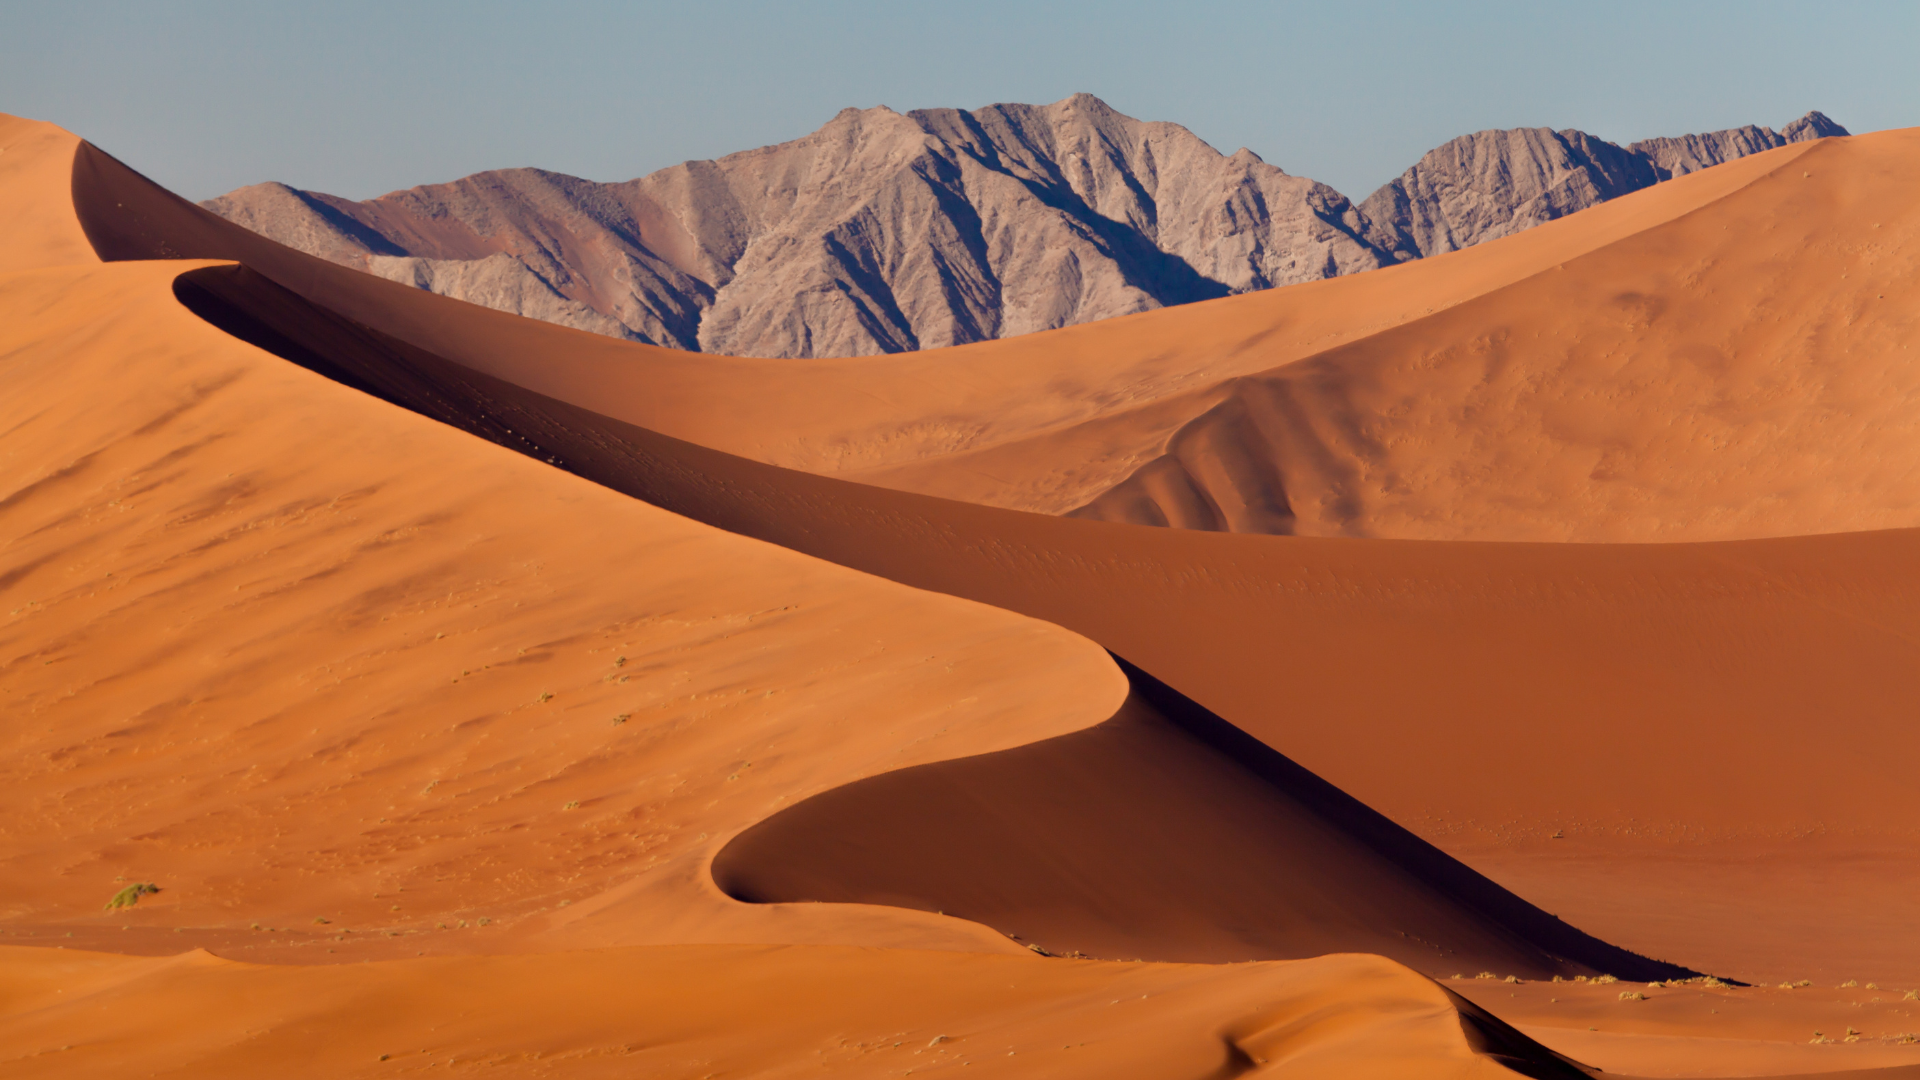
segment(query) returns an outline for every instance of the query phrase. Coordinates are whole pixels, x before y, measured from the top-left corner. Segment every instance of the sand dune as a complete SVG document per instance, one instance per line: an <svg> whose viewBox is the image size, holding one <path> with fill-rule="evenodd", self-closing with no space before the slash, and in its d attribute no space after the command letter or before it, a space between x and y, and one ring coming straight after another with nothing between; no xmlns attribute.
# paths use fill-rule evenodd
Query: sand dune
<svg viewBox="0 0 1920 1080"><path fill-rule="evenodd" d="M6 928L23 940L156 954L206 944L233 956L312 961L472 952L381 972L463 963L457 986L539 984L640 961L604 950L646 942L860 942L892 977L938 985L948 965L1018 964L1093 978L1311 978L1313 1001L1354 1002L1355 1023L1283 1024L1301 1075L1369 1075L1373 1025L1416 1014L1440 1018L1399 1062L1487 1070L1503 1052L1527 1075L1575 1075L1478 1006L1541 1024L1541 1006L1463 988L1472 1006L1375 959L1204 969L1038 959L994 929L1052 949L1216 960L1366 947L1438 976L1465 960L1528 976L1656 966L1614 946L1734 977L1920 980L1920 951L1881 935L1897 908L1785 941L1781 921L1877 885L1909 898L1920 786L1911 778L1919 532L1896 531L1712 544L1495 544L1230 535L1019 513L791 471L735 454L754 438L818 437L804 417L753 434L752 417L779 411L746 362L697 372L651 350L483 311L317 262L211 218L80 143L68 196L31 168L4 194L42 218L75 219L107 266L57 247L4 249L5 362L4 452L34 478L7 496L8 714L30 707L7 764L36 814L2 836L10 879L36 883ZM993 385L986 363L868 383L888 424L956 395L983 407L1039 385L1067 401L1102 333L1145 356L1139 416L1095 408L1117 455L1220 389L1151 345L1196 328L1257 343L1324 311L1317 351L1551 270L1574 247L1599 252L1758 184L1800 147L1696 174L1506 241L1391 271L1060 332L1058 366ZM1199 1075L1233 1075L1264 1063L1218 1042L1253 989L1237 983L1186 1039L1188 1013L1166 1012L1163 1047ZM7 969L53 990L134 976L142 962L26 952ZM172 884L125 914L98 914L84 875L160 858ZM1294 295L1395 275L1408 284L1386 316ZM320 966L308 984L364 1010L363 968ZM1073 445L1040 393L1009 436ZM979 1013L962 996L916 999L896 1027ZM57 1041L28 1005L0 1042L36 1055ZM829 408L859 383L849 364L784 409ZM1765 869L1760 888L1719 890L1706 855ZM1447 855L1462 857L1568 919L1558 921ZM163 1041L135 1031L124 1045L151 1070ZM508 1026L462 1044L527 1053ZM839 961L797 959L795 996ZM1110 1027L1047 1016L1046 1040ZM693 988L681 1004L695 1018L718 990ZM299 972L272 971L282 994L300 994ZM640 500L798 553L690 523ZM567 1035L540 1050L616 1043ZM203 1001L249 996L230 980ZM991 364L1022 366L1009 341Z"/></svg>
<svg viewBox="0 0 1920 1080"><path fill-rule="evenodd" d="M981 599L1081 631L1400 823L1507 876L1576 846L1612 885L1606 892L1535 892L1577 924L1590 913L1628 947L1729 974L1893 976L1920 968L1920 957L1866 922L1819 919L1821 934L1785 941L1768 929L1790 914L1846 910L1847 883L1906 882L1915 784L1897 762L1909 751L1914 627L1912 532L1715 545L1388 544L1207 535L1010 514L770 469L600 417L591 406L628 402L607 341L523 322L488 337L462 327L443 299L414 294L404 317L387 312L389 330L442 350L473 349L460 363L521 384L575 393L580 406L467 389L468 404L420 403L453 422L476 424L485 412L566 467L684 513L913 584ZM150 216L104 219L82 202L95 242L136 246L140 230L177 229L203 243L228 242L225 226L82 153L75 174ZM1624 236L1672 217L1674 193L1695 189L1701 204L1751 185L1800 148L1788 148L1696 174L1581 215ZM1655 910L1632 900L1673 879L1675 858L1708 887L1708 851L1741 864L1766 857L1810 884L1716 898L1711 911ZM1385 273L1219 302L1221 308L1420 271L1553 242L1572 218L1496 243ZM382 284L285 252L284 266L314 265L312 293L336 307L379 313ZM507 329L526 335L518 363L501 342ZM1187 319L1205 306L1162 312L1155 320Z"/></svg>
<svg viewBox="0 0 1920 1080"><path fill-rule="evenodd" d="M1155 1077L1393 1078L1419 1074L1469 1078L1513 1077L1502 1061L1543 1080L1582 1080L1586 1075L1425 980L1374 956L1333 956L1303 962L1222 967L1116 964L850 947L672 946L509 957L457 957L298 969L233 963L198 952L159 960L0 948L0 1018L11 1019L9 1076L110 1075L139 1068L160 1076L382 1077L484 1068L492 1075L697 1077L723 1075Z"/></svg>
<svg viewBox="0 0 1920 1080"><path fill-rule="evenodd" d="M149 953L202 945L299 958L517 949L551 937L584 945L664 940L858 940L1017 949L985 929L929 916L739 906L713 889L704 866L727 836L793 800L877 771L1012 746L1100 723L1122 703L1126 681L1096 646L1047 625L951 598L920 593L691 523L319 378L227 336L181 308L171 293L179 262L20 271L0 279L0 304L35 315L3 326L7 491L4 784L20 803L4 824L9 934ZM122 913L101 910L122 879L160 882L163 892Z"/></svg>
<svg viewBox="0 0 1920 1080"><path fill-rule="evenodd" d="M1058 1044L1084 1056L995 1066L1008 1074L1106 1075L1120 1060L1177 1075L1397 1075L1415 1063L1492 1076L1508 1058L1538 1075L1583 1075L1499 1021L1378 956L1253 968L1166 968L1043 960L980 923L876 904L742 905L716 889L706 865L727 838L770 812L862 777L1024 746L1091 728L1119 709L1128 680L1093 642L1027 617L908 588L693 523L300 369L193 314L244 270L189 260L58 264L50 251L20 253L0 273L0 433L14 483L4 498L6 787L21 803L0 834L9 892L0 1049L22 1074L137 1071L242 1076L270 1061L281 1071L374 1073L400 1031L432 1052L540 1073L548 1063L704 1077L721 1055L745 1069L781 1065L834 1046L847 1073L893 1069L857 1031L958 1027L1020 1050ZM1577 969L1472 912L1451 917L1469 959ZM324 326L278 325L328 349L359 330L320 312ZM864 950L729 950L725 942L860 943ZM1258 800L1262 780L1216 754L1209 767ZM103 910L102 901L132 880L161 886L131 907ZM1124 991L1148 1002L1134 1017L1084 1015ZM1400 903L1446 909L1454 899L1417 886ZM427 955L458 957L394 967L345 962ZM696 942L676 953L618 951L645 942ZM28 202L47 194L38 177L7 194ZM634 1010L635 980L666 1004ZM1131 751L1151 755L1177 738L1166 732ZM87 956L82 947L167 959Z"/></svg>
<svg viewBox="0 0 1920 1080"><path fill-rule="evenodd" d="M1912 352L1920 321L1920 212L1907 182L1920 155L1920 130L1822 142L1724 199L1471 301L1272 372L1240 379L1223 399L1175 433L1165 453L1078 512L1107 519L1241 531L1443 539L1616 541L1703 540L1852 531L1920 525L1920 356Z"/></svg>
<svg viewBox="0 0 1920 1080"><path fill-rule="evenodd" d="M1915 576L1916 532L1891 532L1709 545L1493 545L1265 538L1109 525L939 501L775 469L669 439L394 345L391 360L370 353L346 378L386 380L379 390L445 420L518 442L574 471L681 512L882 575L1038 616L1092 637L1233 724L1446 849L1518 881L1576 924L1604 917L1608 937L1640 952L1738 976L1913 978L1920 956L1881 929L1902 918L1897 907L1873 919L1840 918L1856 889L1908 888L1916 786L1902 760L1913 751ZM243 271L204 270L188 279L238 300L273 293ZM1748 864L1767 867L1769 887L1728 893L1715 885ZM1780 919L1817 924L1818 933L1783 939ZM1638 903L1663 888L1687 903ZM1534 872L1573 862L1581 874Z"/></svg>

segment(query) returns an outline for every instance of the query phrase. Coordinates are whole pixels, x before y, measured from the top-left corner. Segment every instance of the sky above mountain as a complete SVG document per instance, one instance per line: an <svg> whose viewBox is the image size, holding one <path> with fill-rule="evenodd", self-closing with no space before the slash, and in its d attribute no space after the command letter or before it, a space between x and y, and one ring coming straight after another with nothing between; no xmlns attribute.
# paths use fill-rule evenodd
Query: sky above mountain
<svg viewBox="0 0 1920 1080"><path fill-rule="evenodd" d="M164 5L80 1L55 5L9 4L0 45L0 108L78 129L173 189L196 200L268 178L355 198L492 168L532 164L604 182L804 135L847 106L974 108L994 102L1051 102L1087 90L1131 116L1180 122L1226 153L1245 145L1276 165L1361 197L1433 146L1472 129L1526 126L1576 127L1618 142L1753 123L1778 125L1817 107L1858 133L1920 123L1920 84L1911 78L1910 47L1920 36L1920 7L1906 2L1617 4L1218 3L1199 5L978 0L964 4L826 0L812 4L662 3L260 4L204 0Z"/></svg>

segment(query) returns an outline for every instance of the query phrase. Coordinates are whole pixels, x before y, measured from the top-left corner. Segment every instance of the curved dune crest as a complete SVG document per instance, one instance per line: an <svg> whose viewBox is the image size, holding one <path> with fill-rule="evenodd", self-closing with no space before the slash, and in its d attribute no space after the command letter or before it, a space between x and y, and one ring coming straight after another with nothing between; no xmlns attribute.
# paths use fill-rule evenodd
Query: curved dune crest
<svg viewBox="0 0 1920 1080"><path fill-rule="evenodd" d="M922 594L680 519L321 379L217 331L177 304L172 282L190 263L140 263L30 271L0 277L0 305L35 315L0 325L0 443L9 462L0 649L10 750L0 768L20 807L3 825L12 931L147 951L197 943L303 959L529 947L536 939L598 944L679 939L886 940L970 948L1008 948L979 927L885 911L743 908L711 888L705 862L727 836L787 802L879 770L1003 748L1099 723L1120 704L1126 682L1096 646L1054 627L948 597ZM119 876L164 886L126 912L100 911Z"/></svg>
<svg viewBox="0 0 1920 1080"><path fill-rule="evenodd" d="M0 113L0 190L6 197L0 200L0 270L43 266L96 263L101 260L81 227L71 202L72 162L83 141L56 126Z"/></svg>
<svg viewBox="0 0 1920 1080"><path fill-rule="evenodd" d="M1441 539L1588 541L1688 541L1855 531L1920 525L1920 202L1911 197L1911 175L1920 162L1920 129L1821 142L1736 192L1660 225L1423 319L1377 333L1277 370L1238 379L1220 402L1179 429L1163 454L1076 512L1101 519L1249 532Z"/></svg>

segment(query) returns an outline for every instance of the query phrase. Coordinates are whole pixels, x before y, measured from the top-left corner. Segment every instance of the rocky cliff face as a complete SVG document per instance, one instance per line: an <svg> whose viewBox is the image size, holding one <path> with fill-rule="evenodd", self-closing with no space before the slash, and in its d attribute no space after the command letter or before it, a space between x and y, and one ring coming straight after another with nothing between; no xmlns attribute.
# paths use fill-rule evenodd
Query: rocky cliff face
<svg viewBox="0 0 1920 1080"><path fill-rule="evenodd" d="M1656 177L1646 160L1616 145L1578 131L1538 129L1489 130L1459 137L1428 153L1414 167L1367 198L1360 208L1369 219L1392 231L1402 250L1417 256L1439 254L1514 233L1655 183Z"/></svg>
<svg viewBox="0 0 1920 1080"><path fill-rule="evenodd" d="M1812 111L1776 132L1769 128L1750 125L1739 128L1705 134L1644 140L1629 145L1629 151L1647 160L1654 168L1658 179L1665 180L1740 157L1789 144L1850 133L1819 111Z"/></svg>
<svg viewBox="0 0 1920 1080"><path fill-rule="evenodd" d="M530 169L490 172L358 203L267 183L207 202L216 213L304 250L401 281L538 318L679 348L757 356L861 355L948 345L1041 330L1212 297L1378 267L1391 260L1348 200L1323 184L1287 174L1245 150L1226 157L1177 124L1134 121L1086 94L1048 106L1003 105L977 110L846 110L805 139L705 162L689 162L622 184L600 184Z"/></svg>
<svg viewBox="0 0 1920 1080"><path fill-rule="evenodd" d="M1412 168L1362 201L1359 209L1374 227L1391 232L1398 252L1421 256L1438 254L1508 235L1676 176L1794 142L1849 133L1816 110L1778 131L1753 125L1716 132L1646 140L1622 147L1575 130L1557 132L1545 128L1484 131L1457 138L1428 153Z"/></svg>
<svg viewBox="0 0 1920 1080"><path fill-rule="evenodd" d="M1680 173L1798 139L1846 132L1816 112L1777 133L1758 127L1619 147L1576 131L1484 131L1443 145L1358 207L1326 185L1288 174L1245 149L1224 156L1178 124L1132 120L1084 93L1048 106L998 105L978 110L846 110L808 137L711 161L688 162L626 183L602 184L531 168L493 171L357 202L268 182L205 202L212 211L298 249L445 295L590 331L689 350L767 357L862 355L920 349L1021 334L1236 293L1367 270L1509 234Z"/></svg>

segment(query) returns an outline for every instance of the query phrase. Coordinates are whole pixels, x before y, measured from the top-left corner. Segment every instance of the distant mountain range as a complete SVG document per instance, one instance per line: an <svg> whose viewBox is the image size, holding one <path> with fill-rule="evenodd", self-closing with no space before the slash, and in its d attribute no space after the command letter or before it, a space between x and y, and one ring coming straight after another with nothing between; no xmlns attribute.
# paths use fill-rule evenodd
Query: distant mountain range
<svg viewBox="0 0 1920 1080"><path fill-rule="evenodd" d="M1286 173L1245 148L1224 156L1179 124L1133 120L1086 93L1049 105L998 104L974 111L846 109L813 134L787 143L671 167L625 183L602 184L533 168L497 170L358 202L276 183L250 185L202 205L270 238L330 260L474 303L591 331L686 350L764 357L872 355L1007 337L1204 299L1379 268L1505 236L1670 178L1763 150L1848 131L1815 111L1778 130L1755 126L1618 145L1575 130L1486 130L1449 141L1357 205L1327 185Z"/></svg>

